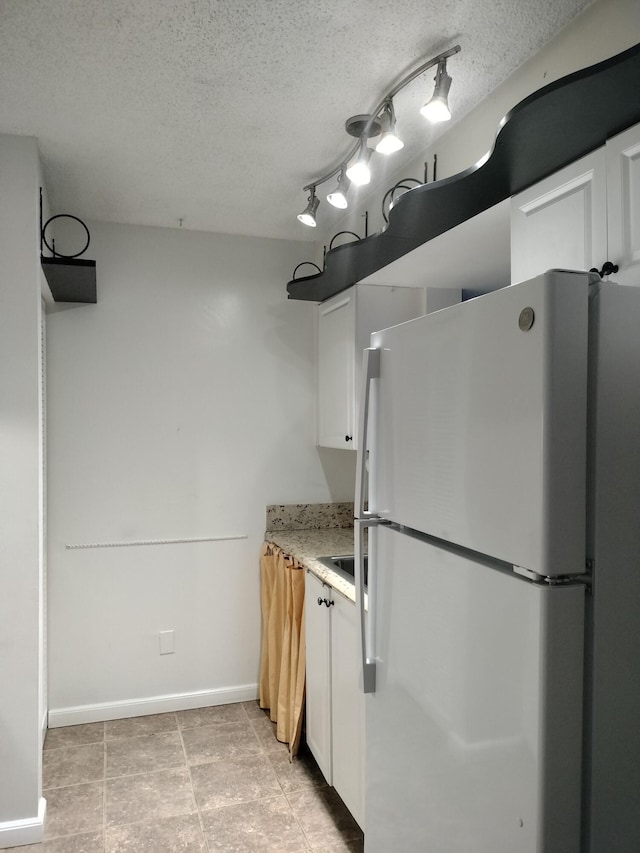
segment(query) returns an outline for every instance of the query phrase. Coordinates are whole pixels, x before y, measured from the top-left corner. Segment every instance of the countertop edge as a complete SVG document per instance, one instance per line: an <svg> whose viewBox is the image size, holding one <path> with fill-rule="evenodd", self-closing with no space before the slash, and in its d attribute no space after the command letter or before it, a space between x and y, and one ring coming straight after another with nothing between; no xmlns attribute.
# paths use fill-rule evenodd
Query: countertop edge
<svg viewBox="0 0 640 853"><path fill-rule="evenodd" d="M353 529L337 528L324 528L326 529L266 531L264 540L277 546L290 556L295 558L306 570L341 594L351 602L355 604L355 584L319 561L317 557L335 554L353 554Z"/></svg>

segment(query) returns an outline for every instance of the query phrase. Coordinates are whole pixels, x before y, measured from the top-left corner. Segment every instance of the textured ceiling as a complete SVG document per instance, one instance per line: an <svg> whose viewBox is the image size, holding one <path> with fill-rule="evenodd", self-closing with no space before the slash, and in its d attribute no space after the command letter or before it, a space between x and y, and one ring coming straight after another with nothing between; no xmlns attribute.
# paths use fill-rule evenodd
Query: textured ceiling
<svg viewBox="0 0 640 853"><path fill-rule="evenodd" d="M53 213L71 212L84 218L173 227L181 217L186 228L298 239L314 239L314 231L299 224L295 217L307 201L300 187L333 167L350 147L343 123L348 116L370 110L389 87L422 61L459 42L463 51L449 62L451 107L457 117L464 115L583 8L590 0L261 0L0 0L0 132L37 136ZM432 141L434 132L416 112L432 90L433 69L407 87L396 99L399 129L407 145L394 158L394 171Z"/></svg>

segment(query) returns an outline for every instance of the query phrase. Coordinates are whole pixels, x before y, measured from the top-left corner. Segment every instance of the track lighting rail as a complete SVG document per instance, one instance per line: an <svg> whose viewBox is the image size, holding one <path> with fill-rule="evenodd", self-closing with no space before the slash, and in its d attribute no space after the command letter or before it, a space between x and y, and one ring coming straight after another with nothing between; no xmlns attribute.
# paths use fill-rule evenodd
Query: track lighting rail
<svg viewBox="0 0 640 853"><path fill-rule="evenodd" d="M404 146L395 133L395 117L393 98L411 82L430 68L437 66L434 95L421 111L433 121L442 121L450 118L447 99L451 80L446 70L446 60L461 51L460 45L456 45L421 64L395 84L380 100L371 113L350 117L346 123L346 131L358 139L345 156L328 172L305 185L302 190L309 193L307 207L297 217L305 225L316 227L316 214L320 201L316 194L317 187L339 174L338 186L326 198L333 205L344 210L348 205L346 194L351 184L367 184L370 179L368 163L371 152L366 145L369 137L382 134L376 150L381 153L390 154ZM357 156L356 163L348 165Z"/></svg>
<svg viewBox="0 0 640 853"><path fill-rule="evenodd" d="M402 80L386 93L369 115L369 119L362 132L362 137L367 138L370 129L384 107L389 102L412 81L430 68L442 62L461 51L461 46L457 45L422 64L407 75ZM358 140L336 167L324 175L312 181L303 187L303 191L309 191L324 183L337 175L341 170L356 154L360 146L360 140Z"/></svg>

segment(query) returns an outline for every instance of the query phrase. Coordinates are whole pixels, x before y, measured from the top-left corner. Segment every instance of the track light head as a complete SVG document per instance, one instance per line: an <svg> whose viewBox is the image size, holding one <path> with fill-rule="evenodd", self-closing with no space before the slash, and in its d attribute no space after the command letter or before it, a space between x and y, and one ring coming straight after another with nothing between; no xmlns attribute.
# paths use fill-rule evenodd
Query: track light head
<svg viewBox="0 0 640 853"><path fill-rule="evenodd" d="M371 179L371 174L369 166L369 161L371 154L371 150L367 147L366 138L362 138L357 160L346 171L346 175L355 186L362 186L368 184Z"/></svg>
<svg viewBox="0 0 640 853"><path fill-rule="evenodd" d="M435 86L433 95L429 101L424 104L420 111L422 115L430 121L436 123L450 120L451 114L448 103L448 95L452 80L446 70L446 59L439 62L435 80Z"/></svg>
<svg viewBox="0 0 640 853"><path fill-rule="evenodd" d="M297 215L297 219L304 224L311 227L316 227L316 214L320 201L315 195L315 186L311 188L307 206L300 214Z"/></svg>
<svg viewBox="0 0 640 853"><path fill-rule="evenodd" d="M338 183L335 189L327 195L327 201L335 207L341 209L345 209L348 207L347 192L351 184L350 180L346 174L345 167L343 166L340 172Z"/></svg>
<svg viewBox="0 0 640 853"><path fill-rule="evenodd" d="M397 134L396 129L396 119L392 101L388 101L384 106L380 117L381 127L381 136L375 148L378 153L388 155L403 148L404 144Z"/></svg>

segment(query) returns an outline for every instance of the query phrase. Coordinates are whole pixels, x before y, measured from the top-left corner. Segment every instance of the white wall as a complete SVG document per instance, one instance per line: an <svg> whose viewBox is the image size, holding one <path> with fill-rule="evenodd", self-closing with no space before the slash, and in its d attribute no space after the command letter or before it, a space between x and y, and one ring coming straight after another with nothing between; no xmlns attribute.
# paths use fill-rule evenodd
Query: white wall
<svg viewBox="0 0 640 853"><path fill-rule="evenodd" d="M354 454L314 448L314 393L315 305L286 300L285 283L309 247L302 243L90 222L92 238L89 256L97 260L98 304L59 310L48 316L49 572L50 725L140 712L139 699L222 689L222 698L244 698L233 689L247 685L254 696L258 672L260 628L258 561L268 504L353 499ZM232 535L248 535L239 541L67 550L65 545ZM158 631L175 629L176 654L159 656ZM119 702L118 707L64 711ZM206 704L207 696L178 701Z"/></svg>
<svg viewBox="0 0 640 853"><path fill-rule="evenodd" d="M40 308L38 221L39 168L36 141L32 138L0 135L0 482L0 748L0 846L37 839L37 835L22 836L15 822L38 824L41 787L40 630L41 620L40 512L39 369Z"/></svg>
<svg viewBox="0 0 640 853"><path fill-rule="evenodd" d="M362 211L369 210L369 234L379 230L384 224L381 212L381 201L387 189L405 176L423 180L424 162L428 162L430 182L433 176L433 155L437 154L437 178L442 179L457 174L478 162L493 147L500 120L524 98L548 84L579 69L593 65L627 49L640 42L640 12L638 0L597 0L564 28L541 50L514 72L470 113L447 128L419 156L395 171L382 188L376 187L370 194L351 206L347 215L332 227L331 234L321 235L327 243L332 234L342 229L351 229L362 233ZM373 173L382 157L374 154L371 165ZM465 63L464 43L455 63ZM456 84L454 63L449 69L453 78L452 93ZM637 97L637 93L630 92L628 97Z"/></svg>

